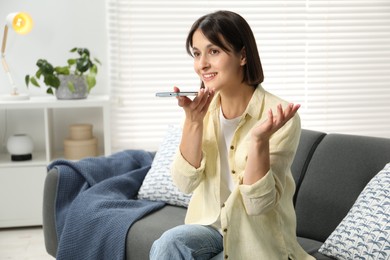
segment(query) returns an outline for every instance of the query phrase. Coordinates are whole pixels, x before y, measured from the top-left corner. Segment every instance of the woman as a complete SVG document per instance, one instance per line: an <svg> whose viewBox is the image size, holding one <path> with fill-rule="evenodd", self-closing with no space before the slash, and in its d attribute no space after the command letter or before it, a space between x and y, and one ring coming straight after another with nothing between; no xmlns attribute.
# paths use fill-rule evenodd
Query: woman
<svg viewBox="0 0 390 260"><path fill-rule="evenodd" d="M292 201L295 185L290 169L300 137L300 120L296 112L300 105L290 104L264 90L260 84L263 80L262 68L254 36L247 22L238 14L227 11L220 11L200 17L192 26L186 42L188 53L194 57L194 69L201 79L202 87L194 100L184 97L178 97L178 104L186 111L181 142L172 166L172 174L175 184L184 192L193 193L188 209L184 225L176 227L166 232L153 244L150 255L152 259L209 259L217 255L217 259L232 259L236 260L257 259L314 259L301 248L296 239L296 219ZM174 91L179 92L179 88L175 87Z"/></svg>

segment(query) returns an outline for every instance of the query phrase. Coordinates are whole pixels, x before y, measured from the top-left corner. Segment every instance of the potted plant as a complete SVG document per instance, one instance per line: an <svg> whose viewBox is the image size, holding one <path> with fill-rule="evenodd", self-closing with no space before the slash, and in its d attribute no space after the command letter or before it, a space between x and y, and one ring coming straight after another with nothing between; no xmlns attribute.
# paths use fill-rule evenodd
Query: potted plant
<svg viewBox="0 0 390 260"><path fill-rule="evenodd" d="M89 50L85 48L74 48L69 51L72 53L76 53L80 56L77 58L69 58L66 66L59 66L55 67L45 59L39 59L36 64L39 67L34 76L26 75L25 80L27 87L30 83L37 87L41 87L39 83L41 80L47 87L47 93L56 95L58 99L77 99L86 98L91 89L96 85L97 65L101 65L100 61L95 58L91 59Z"/></svg>

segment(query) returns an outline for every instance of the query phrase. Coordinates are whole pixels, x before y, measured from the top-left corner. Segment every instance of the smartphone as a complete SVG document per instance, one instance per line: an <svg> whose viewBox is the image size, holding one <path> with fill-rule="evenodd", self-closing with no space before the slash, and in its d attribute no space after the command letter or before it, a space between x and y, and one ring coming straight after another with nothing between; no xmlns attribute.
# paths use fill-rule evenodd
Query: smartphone
<svg viewBox="0 0 390 260"><path fill-rule="evenodd" d="M199 93L195 91L188 91L186 92L160 92L156 93L156 97L169 97L186 96L195 96Z"/></svg>

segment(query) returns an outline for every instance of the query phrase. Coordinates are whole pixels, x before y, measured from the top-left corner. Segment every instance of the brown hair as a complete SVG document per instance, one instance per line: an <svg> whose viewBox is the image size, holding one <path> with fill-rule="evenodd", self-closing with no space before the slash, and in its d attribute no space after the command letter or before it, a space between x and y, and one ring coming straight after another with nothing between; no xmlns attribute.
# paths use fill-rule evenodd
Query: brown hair
<svg viewBox="0 0 390 260"><path fill-rule="evenodd" d="M231 11L218 11L200 17L192 26L186 40L186 51L193 57L191 50L193 46L192 38L196 30L200 29L207 39L212 43L223 49L224 51L229 52L232 50L237 53L241 52L242 49L245 48L246 56L246 64L244 67L244 76L243 81L255 87L259 84L263 82L264 78L263 71L255 39L252 31L249 25L243 17ZM224 44L224 40L228 45Z"/></svg>

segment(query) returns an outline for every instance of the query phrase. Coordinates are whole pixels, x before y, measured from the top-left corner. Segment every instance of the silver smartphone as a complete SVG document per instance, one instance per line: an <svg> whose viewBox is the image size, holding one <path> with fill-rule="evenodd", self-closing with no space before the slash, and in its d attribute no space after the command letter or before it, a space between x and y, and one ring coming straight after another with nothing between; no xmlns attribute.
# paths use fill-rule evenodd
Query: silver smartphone
<svg viewBox="0 0 390 260"><path fill-rule="evenodd" d="M156 97L169 97L186 96L195 96L199 93L198 92L192 91L186 91L182 92L160 92L156 93Z"/></svg>

